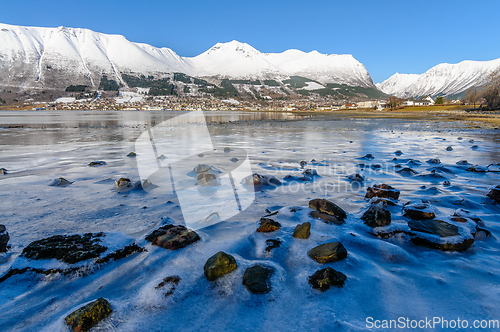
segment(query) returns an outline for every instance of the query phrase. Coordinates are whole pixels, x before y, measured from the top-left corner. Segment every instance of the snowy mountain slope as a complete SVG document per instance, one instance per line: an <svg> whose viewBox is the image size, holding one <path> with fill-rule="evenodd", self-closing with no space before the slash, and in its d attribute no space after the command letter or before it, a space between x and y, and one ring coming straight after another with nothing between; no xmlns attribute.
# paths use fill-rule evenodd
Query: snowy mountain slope
<svg viewBox="0 0 500 332"><path fill-rule="evenodd" d="M144 44L132 43L122 36L102 34L86 29L78 29L61 27L53 28L24 27L0 24L0 70L2 74L1 83L7 85L33 86L44 87L64 87L71 84L99 85L99 79L103 73L121 82L119 72L139 72L144 74L158 72L188 72L189 68L185 61L169 48L157 48Z"/></svg>
<svg viewBox="0 0 500 332"><path fill-rule="evenodd" d="M491 72L500 68L500 59L488 61L465 61L455 64L450 64L446 63L440 64L419 75L402 76L401 74L396 74L385 81L376 85L380 90L388 94L392 94L401 97L415 97L429 95L433 96L442 95L444 96L457 94L467 90L471 87L483 85Z"/></svg>
<svg viewBox="0 0 500 332"><path fill-rule="evenodd" d="M150 45L131 42L121 35L110 35L99 33L86 29L58 27L54 28L23 27L4 24L0 24L0 84L10 86L45 88L64 88L72 84L98 86L102 75L122 83L121 73L129 73L150 75L178 72L200 77L271 79L283 80L293 76L301 76L324 83L334 83L368 87L374 86L365 67L350 55L324 55L315 51L307 53L292 49L279 54L264 54L247 44L235 41L217 44L207 51L195 57L181 57L168 48L157 48Z"/></svg>
<svg viewBox="0 0 500 332"><path fill-rule="evenodd" d="M328 83L347 84L353 86L374 87L372 79L364 66L351 55L322 54L316 51L306 53L299 50L288 50L282 53L271 53L265 54L265 58L271 63L277 66L290 75L306 77L322 83Z"/></svg>

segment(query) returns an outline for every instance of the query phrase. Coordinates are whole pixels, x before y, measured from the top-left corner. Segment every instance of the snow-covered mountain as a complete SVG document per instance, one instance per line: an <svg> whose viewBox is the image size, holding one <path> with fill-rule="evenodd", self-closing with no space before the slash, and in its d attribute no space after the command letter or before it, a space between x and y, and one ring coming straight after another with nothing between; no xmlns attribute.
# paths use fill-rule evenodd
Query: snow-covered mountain
<svg viewBox="0 0 500 332"><path fill-rule="evenodd" d="M480 86L484 84L488 78L489 74L500 67L500 59L488 61L465 61L455 64L451 64L445 63L437 65L421 75L409 74L395 74L388 79L381 83L376 84L377 88L385 93L405 98L429 95L434 96L447 96L461 93L474 86Z"/></svg>
<svg viewBox="0 0 500 332"><path fill-rule="evenodd" d="M353 86L374 87L372 79L364 66L351 55L322 54L316 51L306 53L299 50L288 50L282 53L271 53L265 54L265 58L271 63L280 68L289 75L300 76L312 79L322 83L332 83L347 84Z"/></svg>
<svg viewBox="0 0 500 332"><path fill-rule="evenodd" d="M264 54L247 44L234 41L226 43L219 43L207 51L195 57L181 57L169 48L158 48L145 44L131 42L121 35L110 35L96 32L86 29L58 27L54 28L23 27L4 24L0 24L0 85L42 88L64 88L72 84L98 86L103 74L125 85L120 74L127 73L154 75L179 72L198 77L245 78L284 79L294 75L301 76L324 83L344 83L354 86L375 87L365 67L350 55L324 55L315 51L308 53L292 50L277 54Z"/></svg>

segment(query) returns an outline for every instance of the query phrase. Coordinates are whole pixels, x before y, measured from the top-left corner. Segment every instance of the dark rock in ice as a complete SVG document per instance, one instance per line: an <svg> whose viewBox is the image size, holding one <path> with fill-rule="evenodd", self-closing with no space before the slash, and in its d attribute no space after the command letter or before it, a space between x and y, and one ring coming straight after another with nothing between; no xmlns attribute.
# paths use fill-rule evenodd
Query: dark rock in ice
<svg viewBox="0 0 500 332"><path fill-rule="evenodd" d="M243 276L243 285L251 292L257 294L263 294L268 293L271 289L270 277L273 273L274 269L270 267L258 264L253 266L246 269Z"/></svg>
<svg viewBox="0 0 500 332"><path fill-rule="evenodd" d="M235 163L239 161L239 159L235 157L234 157L229 160L234 163Z"/></svg>
<svg viewBox="0 0 500 332"><path fill-rule="evenodd" d="M409 160L407 163L410 164L415 165L419 165L422 163L418 160L410 159Z"/></svg>
<svg viewBox="0 0 500 332"><path fill-rule="evenodd" d="M436 172L437 171L433 169L427 174L422 174L417 176L425 180L434 181L438 181L440 182L446 179L448 179Z"/></svg>
<svg viewBox="0 0 500 332"><path fill-rule="evenodd" d="M439 172L451 174L455 173L446 167L442 166L436 166L438 167L434 167L430 169L431 173L432 171L437 172Z"/></svg>
<svg viewBox="0 0 500 332"><path fill-rule="evenodd" d="M361 183L365 181L367 179L364 176L358 173L353 173L347 177L349 181L354 182L359 182Z"/></svg>
<svg viewBox="0 0 500 332"><path fill-rule="evenodd" d="M223 151L225 152L223 153L227 153L231 152L231 149L228 147L224 147Z"/></svg>
<svg viewBox="0 0 500 332"><path fill-rule="evenodd" d="M105 161L93 161L89 163L88 166L93 167L108 165L107 164Z"/></svg>
<svg viewBox="0 0 500 332"><path fill-rule="evenodd" d="M3 168L0 168L0 175L6 175L8 173L7 169Z"/></svg>
<svg viewBox="0 0 500 332"><path fill-rule="evenodd" d="M92 302L66 316L65 319L66 324L69 325L72 331L79 332L85 332L91 329L111 314L112 310L111 306L107 300L102 297Z"/></svg>
<svg viewBox="0 0 500 332"><path fill-rule="evenodd" d="M196 174L207 172L211 170L212 168L211 166L204 164L198 164L193 170Z"/></svg>
<svg viewBox="0 0 500 332"><path fill-rule="evenodd" d="M130 152L127 156L128 157L135 157L138 155L134 152Z"/></svg>
<svg viewBox="0 0 500 332"><path fill-rule="evenodd" d="M165 298L173 294L176 288L176 287L181 280L180 276L175 275L173 276L169 276L163 279L155 288L156 289L161 289L167 285L169 284L170 285L170 289L164 294Z"/></svg>
<svg viewBox="0 0 500 332"><path fill-rule="evenodd" d="M342 273L333 269L330 267L326 267L326 268L319 270L309 277L309 283L314 289L318 289L322 291L326 291L332 286L343 287L347 277Z"/></svg>
<svg viewBox="0 0 500 332"><path fill-rule="evenodd" d="M154 231L146 236L145 239L152 244L158 246L168 249L173 250L179 249L184 247L201 239L200 238L199 235L195 232L181 225L173 226L175 225L165 225Z"/></svg>
<svg viewBox="0 0 500 332"><path fill-rule="evenodd" d="M396 200L398 200L400 194L399 190L396 189L389 185L385 184L377 184L379 185L375 185L372 187L368 187L367 190L365 197L370 199L374 197L385 198L390 198Z"/></svg>
<svg viewBox="0 0 500 332"><path fill-rule="evenodd" d="M199 153L197 156L201 158L205 156L203 153Z"/></svg>
<svg viewBox="0 0 500 332"><path fill-rule="evenodd" d="M317 211L311 211L310 213L311 217L316 218L322 219L323 220L327 223L340 225L344 223L344 221L342 220L340 220L336 217L326 213L324 213Z"/></svg>
<svg viewBox="0 0 500 332"><path fill-rule="evenodd" d="M469 143L473 143L476 141L474 139L470 139L469 142Z"/></svg>
<svg viewBox="0 0 500 332"><path fill-rule="evenodd" d="M450 181L446 180L443 182L443 186L450 186L451 185Z"/></svg>
<svg viewBox="0 0 500 332"><path fill-rule="evenodd" d="M454 214L453 216L467 218L472 220L477 223L482 221L481 220L481 219L467 210L461 209L457 209Z"/></svg>
<svg viewBox="0 0 500 332"><path fill-rule="evenodd" d="M259 232L263 232L267 233L268 232L272 232L277 230L281 228L281 224L280 223L268 218L261 218L260 223L260 225L256 231Z"/></svg>
<svg viewBox="0 0 500 332"><path fill-rule="evenodd" d="M463 140L463 137L458 137L457 140Z"/></svg>
<svg viewBox="0 0 500 332"><path fill-rule="evenodd" d="M446 149L446 151L452 151L453 149L453 147L452 146L448 146Z"/></svg>
<svg viewBox="0 0 500 332"><path fill-rule="evenodd" d="M8 248L7 249L9 239L10 239L9 233L7 231L5 226L4 225L0 225L0 253L6 252Z"/></svg>
<svg viewBox="0 0 500 332"><path fill-rule="evenodd" d="M231 272L237 268L237 262L233 256L221 251L209 258L206 262L204 266L204 273L206 277L209 281L213 281Z"/></svg>
<svg viewBox="0 0 500 332"><path fill-rule="evenodd" d="M427 163L434 164L439 164L441 163L440 159L436 158L431 159L427 160Z"/></svg>
<svg viewBox="0 0 500 332"><path fill-rule="evenodd" d="M368 160L372 160L376 158L371 154L366 154L366 155L360 158L361 159Z"/></svg>
<svg viewBox="0 0 500 332"><path fill-rule="evenodd" d="M341 208L334 203L325 199L314 199L309 202L309 207L314 210L318 211L318 212L327 214L333 216L340 221L343 221L347 216L346 212Z"/></svg>
<svg viewBox="0 0 500 332"><path fill-rule="evenodd" d="M315 176L318 176L318 174L316 170L314 169L308 169L304 170L302 174L307 177L311 178Z"/></svg>
<svg viewBox="0 0 500 332"><path fill-rule="evenodd" d="M401 169L395 172L404 176L410 176L418 173L412 169L408 167L405 167Z"/></svg>
<svg viewBox="0 0 500 332"><path fill-rule="evenodd" d="M377 205L372 205L363 215L360 219L364 220L365 224L371 227L381 227L389 225L391 222L391 214L388 210Z"/></svg>
<svg viewBox="0 0 500 332"><path fill-rule="evenodd" d="M100 245L101 239L104 235L103 233L87 233L82 236L80 235L58 235L31 242L28 246L23 249L22 254L26 258L35 260L46 259L56 259L69 264L72 264L92 258L96 258L100 256L100 254L106 251L107 247Z"/></svg>
<svg viewBox="0 0 500 332"><path fill-rule="evenodd" d="M297 225L294 230L293 235L293 237L303 239L308 239L310 235L311 222L305 222L305 223Z"/></svg>
<svg viewBox="0 0 500 332"><path fill-rule="evenodd" d="M473 145L472 144L471 149L478 149L478 145Z"/></svg>
<svg viewBox="0 0 500 332"><path fill-rule="evenodd" d="M166 156L162 154L162 156L161 154L158 158L157 156L157 160L163 161L164 160L168 158Z"/></svg>
<svg viewBox="0 0 500 332"><path fill-rule="evenodd" d="M379 164L373 164L369 167L371 167L371 169L378 170L382 168L383 167Z"/></svg>
<svg viewBox="0 0 500 332"><path fill-rule="evenodd" d="M494 163L496 164L491 164L487 166L488 173L489 172L500 172L500 163Z"/></svg>
<svg viewBox="0 0 500 332"><path fill-rule="evenodd" d="M487 196L498 203L500 203L500 185L497 185L495 188L491 189Z"/></svg>
<svg viewBox="0 0 500 332"><path fill-rule="evenodd" d="M329 242L315 247L308 252L308 255L319 263L325 264L326 263L334 262L345 259L347 256L347 251L341 242Z"/></svg>
<svg viewBox="0 0 500 332"><path fill-rule="evenodd" d="M463 223L467 222L467 219L462 217L457 216L454 216L450 217L451 220L455 222L459 222Z"/></svg>
<svg viewBox="0 0 500 332"><path fill-rule="evenodd" d="M71 181L69 181L66 179L61 177L59 178L54 180L49 183L49 186L67 186L75 182Z"/></svg>
<svg viewBox="0 0 500 332"><path fill-rule="evenodd" d="M456 163L458 165L470 165L467 160L461 160Z"/></svg>
<svg viewBox="0 0 500 332"><path fill-rule="evenodd" d="M304 168L307 164L307 162L305 161L300 161L300 163L299 163L301 168Z"/></svg>
<svg viewBox="0 0 500 332"><path fill-rule="evenodd" d="M408 225L412 231L425 233L437 235L441 237L446 237L455 236L460 234L457 226L451 224L444 221L433 219L426 220L409 220Z"/></svg>
<svg viewBox="0 0 500 332"><path fill-rule="evenodd" d="M141 185L140 182L132 183L130 179L126 178L120 178L119 180L115 182L115 186L114 189L119 193L127 192L128 191L134 189L140 189Z"/></svg>
<svg viewBox="0 0 500 332"><path fill-rule="evenodd" d="M488 172L488 169L484 167L476 165L467 168L466 171L477 173L484 173Z"/></svg>
<svg viewBox="0 0 500 332"><path fill-rule="evenodd" d="M278 248L281 246L282 242L280 239L267 239L266 241L266 245L267 245L265 249L266 252L270 252L274 249Z"/></svg>
<svg viewBox="0 0 500 332"><path fill-rule="evenodd" d="M422 201L411 204L407 203L403 208L403 216L404 216L410 219L417 220L426 220L435 218L435 209L429 205L431 204Z"/></svg>
<svg viewBox="0 0 500 332"><path fill-rule="evenodd" d="M398 151L395 151L395 155L400 156L404 153L400 150L396 150Z"/></svg>

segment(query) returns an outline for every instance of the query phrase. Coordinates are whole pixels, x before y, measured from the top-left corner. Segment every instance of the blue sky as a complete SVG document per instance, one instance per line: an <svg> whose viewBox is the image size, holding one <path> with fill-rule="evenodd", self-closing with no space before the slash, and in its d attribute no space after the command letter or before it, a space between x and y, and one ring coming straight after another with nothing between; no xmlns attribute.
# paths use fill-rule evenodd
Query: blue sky
<svg viewBox="0 0 500 332"><path fill-rule="evenodd" d="M62 26L88 28L99 32L121 34L131 41L147 43L159 47L169 47L182 56L195 56L205 51L216 43L236 40L247 43L263 52L281 52L289 48L332 54L351 54L365 65L375 82L381 82L396 72L405 73L422 73L441 62L455 63L464 60L489 60L500 58L499 25L500 1L426 1L395 1L373 0L334 1L256 0L251 1L225 0L200 1L196 0L172 1L105 1L18 0L14 1L2 1L0 11L0 22L17 25L53 27Z"/></svg>

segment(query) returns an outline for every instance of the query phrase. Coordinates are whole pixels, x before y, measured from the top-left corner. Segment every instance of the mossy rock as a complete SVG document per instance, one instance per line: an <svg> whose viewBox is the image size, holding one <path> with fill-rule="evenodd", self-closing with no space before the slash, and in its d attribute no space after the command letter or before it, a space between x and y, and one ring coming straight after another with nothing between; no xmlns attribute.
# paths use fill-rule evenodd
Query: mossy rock
<svg viewBox="0 0 500 332"><path fill-rule="evenodd" d="M326 268L319 270L309 277L309 282L314 289L318 289L322 291L326 291L332 286L343 287L347 277L342 273L333 269L330 267L326 267Z"/></svg>
<svg viewBox="0 0 500 332"><path fill-rule="evenodd" d="M257 294L261 294L268 293L271 289L270 277L275 270L270 267L259 265L254 265L254 266L247 268L243 276L243 283L250 292Z"/></svg>
<svg viewBox="0 0 500 332"><path fill-rule="evenodd" d="M313 259L320 263L324 263L335 262L347 258L347 251L341 242L331 242L329 243L322 244L312 249L307 254Z"/></svg>
<svg viewBox="0 0 500 332"><path fill-rule="evenodd" d="M101 297L95 301L90 303L68 315L65 319L66 324L70 326L73 331L85 332L89 330L111 314L112 310L111 306L107 300Z"/></svg>
<svg viewBox="0 0 500 332"><path fill-rule="evenodd" d="M308 239L310 235L311 222L306 222L305 223L297 225L294 230L293 237L303 239Z"/></svg>
<svg viewBox="0 0 500 332"><path fill-rule="evenodd" d="M325 199L314 199L309 202L309 207L314 210L318 211L318 212L327 214L335 217L338 221L343 221L347 216L346 212L344 210L334 203Z"/></svg>
<svg viewBox="0 0 500 332"><path fill-rule="evenodd" d="M27 258L36 260L43 259L56 259L69 264L72 264L92 258L96 258L100 256L100 254L106 251L107 247L100 245L101 239L104 235L103 233L87 233L82 236L80 235L58 235L32 242L25 248L23 250L22 255Z"/></svg>
<svg viewBox="0 0 500 332"><path fill-rule="evenodd" d="M237 264L235 258L232 256L223 252L219 252L208 259L204 266L204 273L206 277L209 281L213 281L231 272L237 268Z"/></svg>

